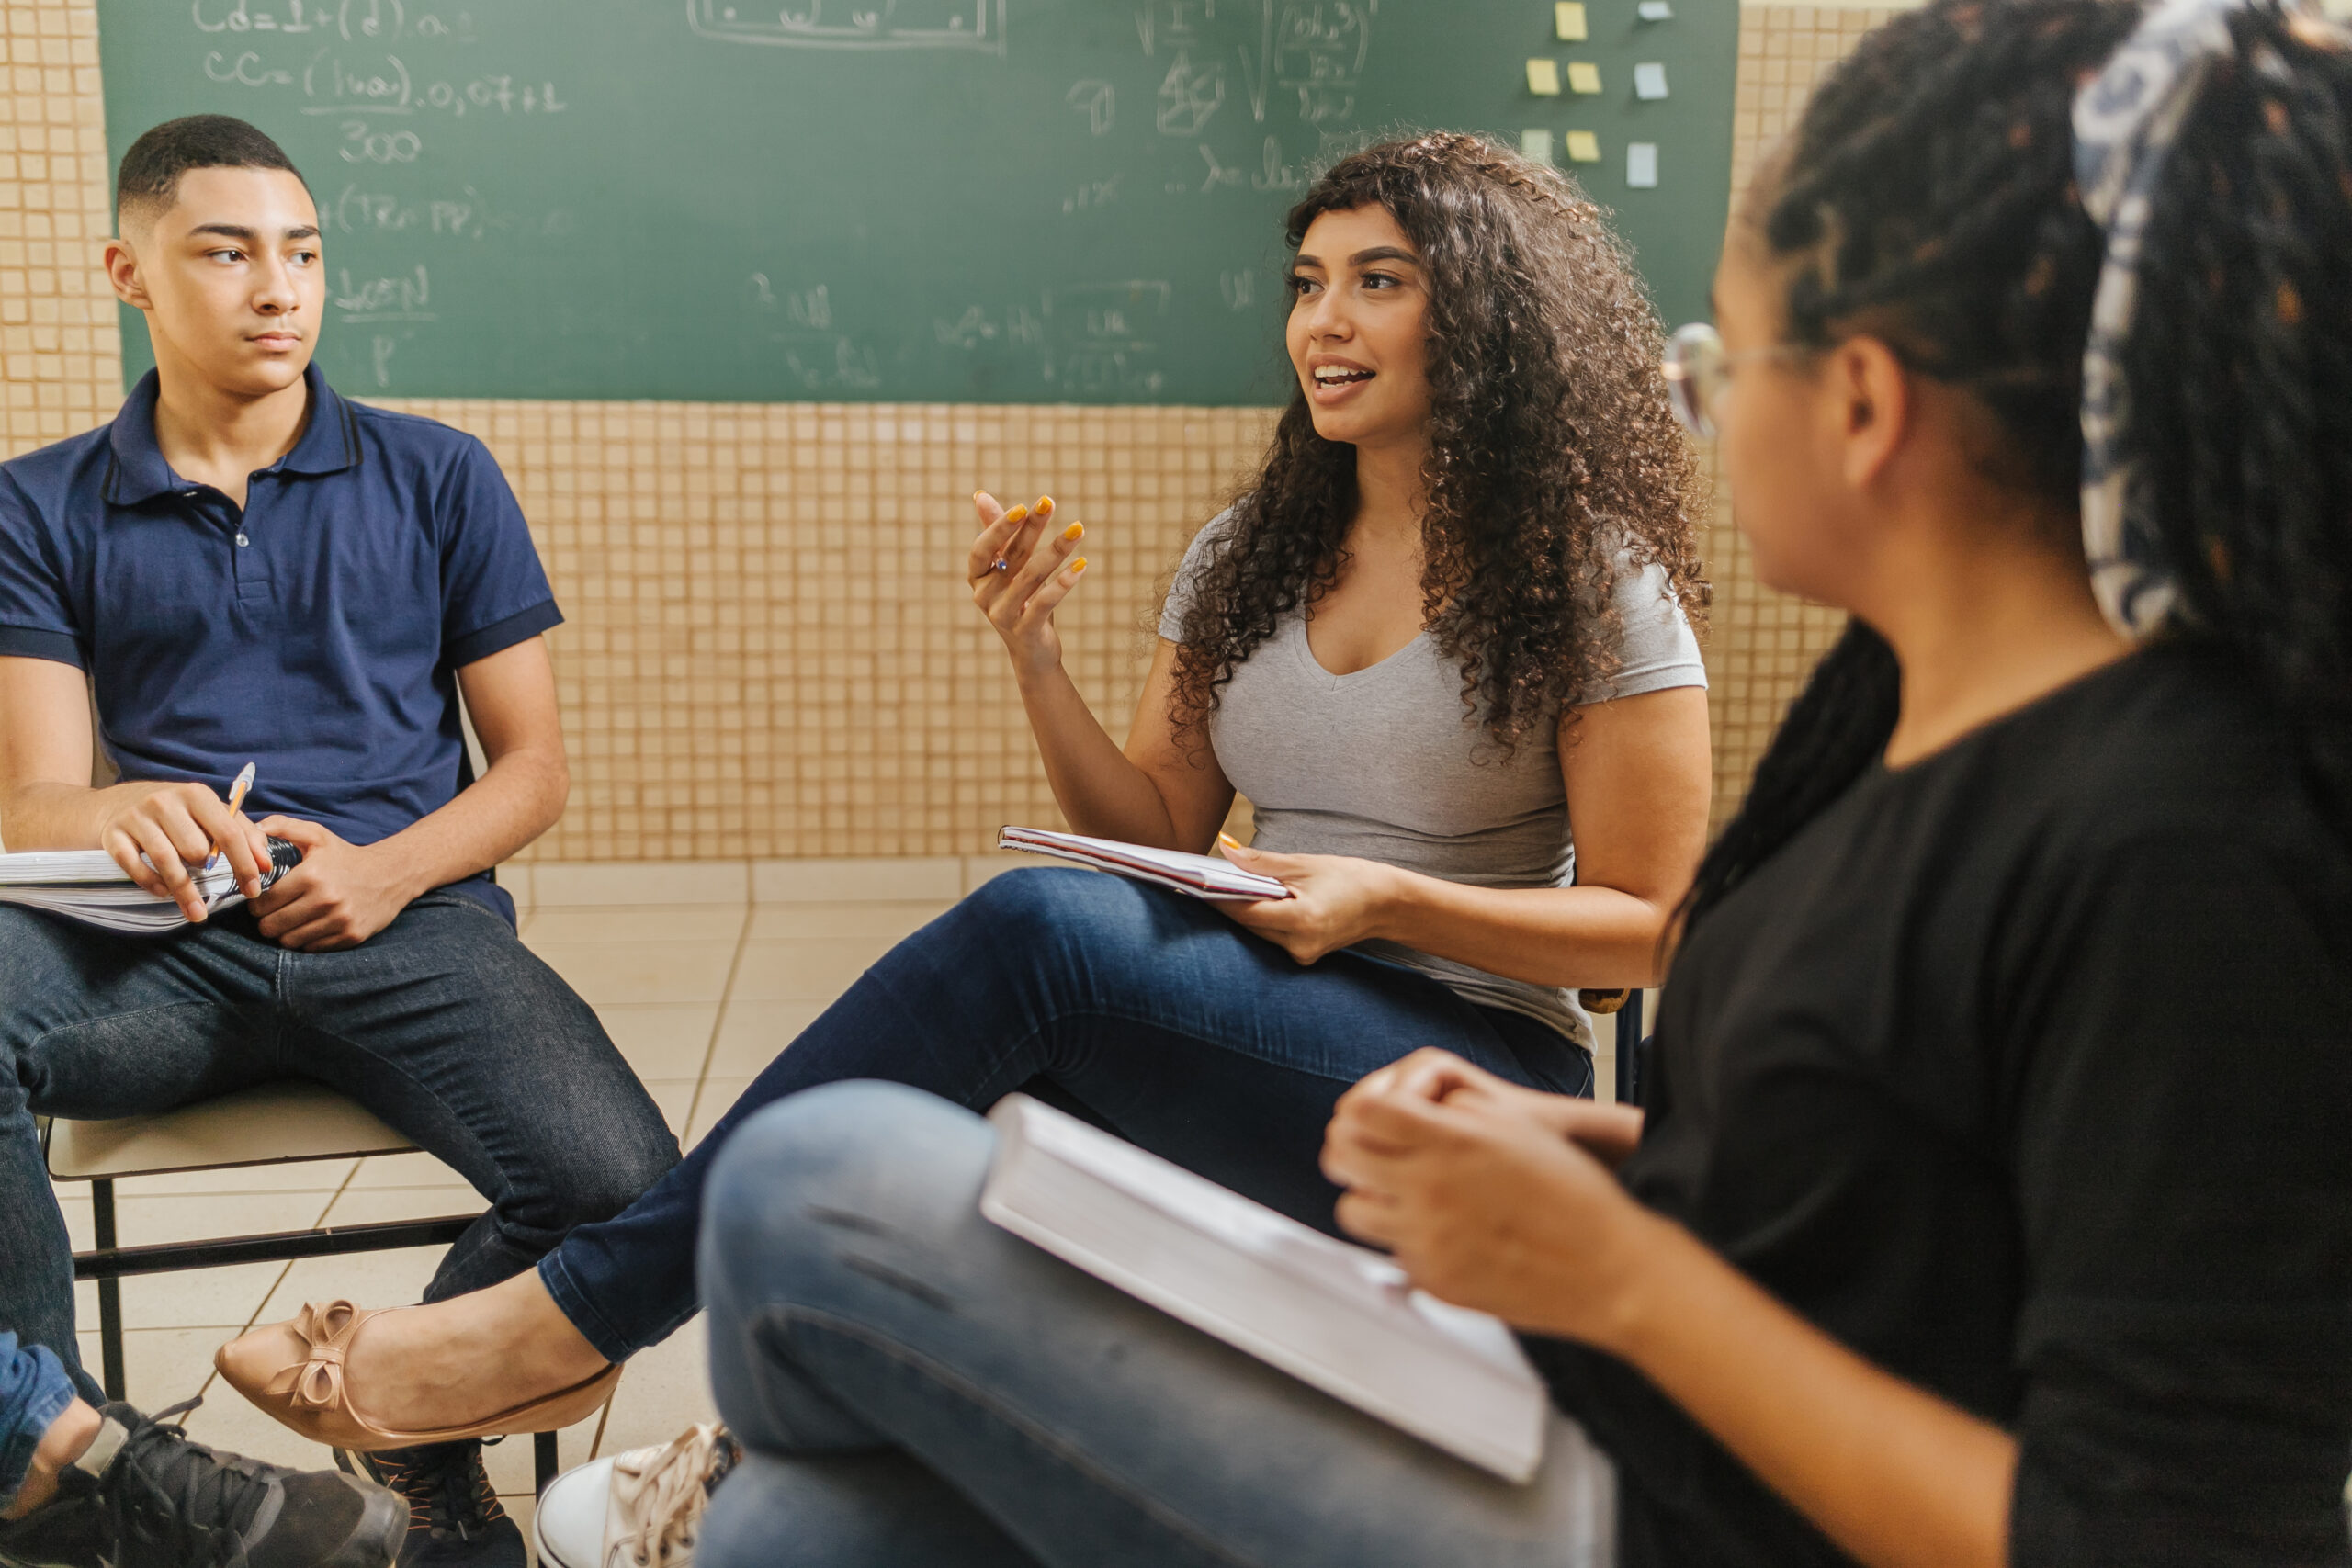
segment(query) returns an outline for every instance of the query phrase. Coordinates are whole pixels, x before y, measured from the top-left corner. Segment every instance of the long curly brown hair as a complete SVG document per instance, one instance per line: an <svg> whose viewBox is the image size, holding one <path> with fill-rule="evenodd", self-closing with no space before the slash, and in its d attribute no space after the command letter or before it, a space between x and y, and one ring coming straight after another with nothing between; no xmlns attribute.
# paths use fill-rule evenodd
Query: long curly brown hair
<svg viewBox="0 0 2352 1568"><path fill-rule="evenodd" d="M1587 683L1614 673L1620 623L1611 604L1621 545L1635 570L1662 564L1686 615L1700 626L1709 599L1693 537L1706 497L1691 449L1673 419L1660 367L1664 336L1621 242L1572 179L1478 136L1442 132L1377 143L1336 164L1289 213L1285 231L1294 253L1318 214L1379 205L1414 243L1430 283L1427 370L1431 406L1422 528L1424 622L1463 671L1463 700L1506 752ZM1174 666L1172 716L1179 732L1202 739L1226 682L1288 614L1313 604L1338 582L1358 503L1354 446L1318 436L1303 389L1295 387L1257 479L1236 502L1228 531L1197 571Z"/></svg>

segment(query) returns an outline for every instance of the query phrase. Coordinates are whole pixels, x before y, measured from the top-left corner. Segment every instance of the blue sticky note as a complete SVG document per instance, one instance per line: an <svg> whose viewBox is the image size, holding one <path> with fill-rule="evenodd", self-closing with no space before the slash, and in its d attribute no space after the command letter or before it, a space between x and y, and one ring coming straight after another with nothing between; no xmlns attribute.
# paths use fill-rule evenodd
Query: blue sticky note
<svg viewBox="0 0 2352 1568"><path fill-rule="evenodd" d="M1627 146L1626 184L1630 188L1656 188L1658 184L1658 147L1656 143L1635 142Z"/></svg>
<svg viewBox="0 0 2352 1568"><path fill-rule="evenodd" d="M1637 6L1637 17L1644 22L1661 22L1671 19L1673 14L1669 0L1639 0Z"/></svg>
<svg viewBox="0 0 2352 1568"><path fill-rule="evenodd" d="M1531 161L1549 165L1554 162L1553 151L1554 138L1551 129L1522 129L1520 140L1521 154Z"/></svg>
<svg viewBox="0 0 2352 1568"><path fill-rule="evenodd" d="M1637 63L1634 67L1634 85L1636 97L1643 100L1658 100L1668 98L1668 93L1665 67L1661 62Z"/></svg>

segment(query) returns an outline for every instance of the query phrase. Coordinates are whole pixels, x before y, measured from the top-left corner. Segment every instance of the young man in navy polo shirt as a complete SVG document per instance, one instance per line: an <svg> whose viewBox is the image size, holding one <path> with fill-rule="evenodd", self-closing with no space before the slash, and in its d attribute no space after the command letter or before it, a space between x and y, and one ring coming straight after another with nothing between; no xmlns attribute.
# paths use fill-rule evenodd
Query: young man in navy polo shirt
<svg viewBox="0 0 2352 1568"><path fill-rule="evenodd" d="M69 1246L35 1140L34 1113L98 1118L159 1111L271 1078L311 1077L352 1097L471 1179L492 1206L445 1258L426 1299L480 1289L529 1267L571 1226L616 1213L677 1160L675 1139L587 1006L516 940L513 907L488 872L557 820L569 784L545 631L561 620L514 496L482 445L444 425L345 401L311 365L326 291L317 217L308 188L275 143L241 120L197 116L150 130L123 157L107 269L119 297L145 313L157 362L108 426L0 465L0 837L8 850L103 847L145 886L180 898L195 925L172 937L129 938L16 908L0 908L0 1318L77 1374ZM475 1444L375 1455L369 1471L411 1496L415 1522L401 1562L522 1565L522 1541L492 1496ZM267 862L266 834L298 844L302 863L245 906L206 919L186 872L218 843L249 888ZM458 698L461 692L489 765L469 784ZM229 812L223 787L249 760L259 765L247 815ZM93 788L93 696L98 738L123 783Z"/></svg>

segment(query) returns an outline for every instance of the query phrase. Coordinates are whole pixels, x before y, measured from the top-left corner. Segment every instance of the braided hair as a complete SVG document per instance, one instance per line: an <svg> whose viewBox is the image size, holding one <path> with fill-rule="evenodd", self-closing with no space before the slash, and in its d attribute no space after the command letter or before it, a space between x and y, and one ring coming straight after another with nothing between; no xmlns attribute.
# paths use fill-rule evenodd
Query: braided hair
<svg viewBox="0 0 2352 1568"><path fill-rule="evenodd" d="M1463 671L1463 700L1506 750L1555 712L1563 697L1614 671L1616 550L1638 568L1661 564L1687 615L1701 621L1707 601L1693 531L1705 499L1690 447L1673 422L1659 364L1663 335L1623 246L1571 179L1477 136L1443 132L1374 145L1337 163L1287 215L1287 241L1295 252L1317 215L1375 206L1386 210L1414 244L1430 281L1427 370L1431 409L1422 524L1424 623ZM1354 446L1318 436L1304 390L1294 388L1260 473L1234 507L1229 533L1195 578L1174 668L1172 714L1179 730L1201 739L1224 684L1286 615L1313 604L1338 582L1357 507Z"/></svg>
<svg viewBox="0 0 2352 1568"><path fill-rule="evenodd" d="M2189 613L2177 635L2212 639L2237 658L2294 727L2310 778L2337 823L2352 833L2352 52L2332 29L2266 1L2230 16L2236 52L2214 62L2159 178L2139 273L2140 300L2124 365L2133 397L2130 443L2154 481L2157 527ZM2071 525L2079 513L2081 367L2105 239L2081 208L2073 180L2074 94L2132 31L2143 13L2131 0L1937 0L1875 30L1826 81L1739 217L1782 272L1790 341L1823 348L1857 331L1878 334L1912 371L1967 390L1996 422L1999 450L1979 460ZM1885 748L1898 716L1898 668L1885 641L1857 621L1825 658L1760 764L1746 805L1703 860L1687 908L1695 920L1856 779Z"/></svg>

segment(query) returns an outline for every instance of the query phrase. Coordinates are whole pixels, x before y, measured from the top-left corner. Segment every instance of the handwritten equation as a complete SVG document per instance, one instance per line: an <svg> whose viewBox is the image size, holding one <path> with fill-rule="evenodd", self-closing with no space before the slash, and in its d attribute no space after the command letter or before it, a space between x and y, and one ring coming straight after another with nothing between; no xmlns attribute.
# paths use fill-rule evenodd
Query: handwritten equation
<svg viewBox="0 0 2352 1568"><path fill-rule="evenodd" d="M779 8L733 0L688 0L689 26L695 35L721 41L805 48L860 50L965 50L1002 56L1006 51L1005 0L801 0Z"/></svg>

